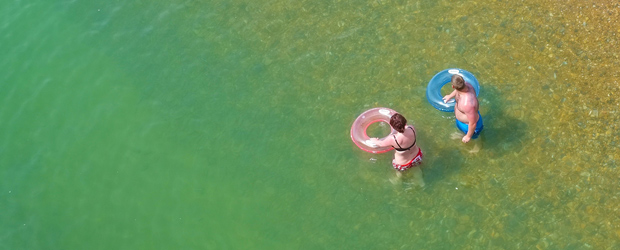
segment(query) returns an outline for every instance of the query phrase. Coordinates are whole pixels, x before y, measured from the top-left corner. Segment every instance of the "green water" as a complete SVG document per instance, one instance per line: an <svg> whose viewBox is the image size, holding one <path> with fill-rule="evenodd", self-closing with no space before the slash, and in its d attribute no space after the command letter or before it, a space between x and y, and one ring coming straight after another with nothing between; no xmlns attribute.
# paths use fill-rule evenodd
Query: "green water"
<svg viewBox="0 0 620 250"><path fill-rule="evenodd" d="M0 3L0 249L615 249L620 247L619 135L618 60L620 4L607 1L336 1L246 1L242 0L178 1L7 1ZM418 143L424 151L424 189L414 185L407 174L401 183L391 181L395 175L390 163L391 153L372 155L357 148L348 137L351 123L364 109L385 106L403 113L418 130ZM479 153L449 136L456 131L452 115L434 110L425 99L426 84L435 73L450 67L463 68L475 74L481 85L480 103L485 125Z"/></svg>

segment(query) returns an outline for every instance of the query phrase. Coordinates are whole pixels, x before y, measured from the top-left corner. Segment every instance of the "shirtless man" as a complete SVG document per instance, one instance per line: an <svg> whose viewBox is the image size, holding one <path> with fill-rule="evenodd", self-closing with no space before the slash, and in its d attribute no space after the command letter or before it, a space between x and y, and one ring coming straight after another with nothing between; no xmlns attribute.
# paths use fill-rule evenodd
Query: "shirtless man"
<svg viewBox="0 0 620 250"><path fill-rule="evenodd" d="M470 139L476 139L479 135L483 128L482 119L479 112L479 105L475 90L471 84L464 81L463 77L457 74L453 74L451 80L452 86L454 90L452 93L443 97L444 102L448 102L451 98L455 98L456 102L455 109L456 124L459 129L466 134L462 139L462 142L466 143L470 141Z"/></svg>

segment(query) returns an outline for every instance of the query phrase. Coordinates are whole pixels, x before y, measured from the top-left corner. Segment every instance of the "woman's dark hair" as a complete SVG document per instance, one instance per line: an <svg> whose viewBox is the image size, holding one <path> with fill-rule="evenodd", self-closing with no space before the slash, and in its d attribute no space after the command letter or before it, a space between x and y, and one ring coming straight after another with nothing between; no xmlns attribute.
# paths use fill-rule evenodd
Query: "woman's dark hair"
<svg viewBox="0 0 620 250"><path fill-rule="evenodd" d="M396 130L401 133L403 133L404 132L407 121L405 117L398 113L395 113L395 114L391 116L390 123L391 126Z"/></svg>
<svg viewBox="0 0 620 250"><path fill-rule="evenodd" d="M465 86L465 82L461 75L457 75L459 74L454 74L453 76L452 74L451 82L455 89L461 91L463 90Z"/></svg>

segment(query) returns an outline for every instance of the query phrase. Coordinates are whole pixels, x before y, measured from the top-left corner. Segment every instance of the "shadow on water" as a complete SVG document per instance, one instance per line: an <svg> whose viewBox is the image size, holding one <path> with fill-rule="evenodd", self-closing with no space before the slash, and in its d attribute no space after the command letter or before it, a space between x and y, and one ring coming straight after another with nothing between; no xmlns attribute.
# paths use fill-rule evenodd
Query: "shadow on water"
<svg viewBox="0 0 620 250"><path fill-rule="evenodd" d="M507 111L512 104L506 102L507 98L502 97L503 93L495 86L488 85L484 87L484 92L481 91L485 102L481 103L484 120L484 129L480 136L483 141L483 150L491 157L500 157L509 152L520 152L528 136L527 132L528 128L527 124L523 121L510 115Z"/></svg>

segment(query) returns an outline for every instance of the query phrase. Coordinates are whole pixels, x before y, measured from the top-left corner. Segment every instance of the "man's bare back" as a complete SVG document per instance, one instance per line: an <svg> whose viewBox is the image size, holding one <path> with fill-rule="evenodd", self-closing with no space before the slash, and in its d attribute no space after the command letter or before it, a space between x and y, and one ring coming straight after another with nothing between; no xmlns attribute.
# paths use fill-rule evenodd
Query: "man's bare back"
<svg viewBox="0 0 620 250"><path fill-rule="evenodd" d="M463 92L457 91L455 98L456 102L455 107L455 118L464 123L469 124L470 119L475 124L479 118L478 115L478 110L479 106L475 91L472 85L466 82L467 90Z"/></svg>
<svg viewBox="0 0 620 250"><path fill-rule="evenodd" d="M455 118L464 125L467 125L466 135L461 139L465 143L469 142L476 132L478 122L480 118L478 110L479 110L479 105L474 87L470 83L464 82L462 77L455 75L452 80L452 86L455 90L450 94L443 97L444 102L448 102L451 98L455 98L456 102L455 107Z"/></svg>

